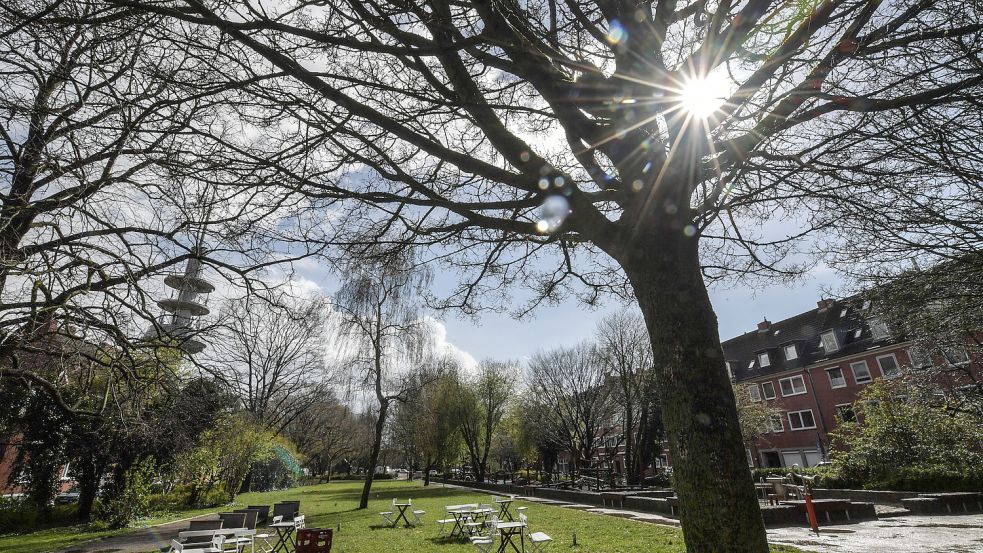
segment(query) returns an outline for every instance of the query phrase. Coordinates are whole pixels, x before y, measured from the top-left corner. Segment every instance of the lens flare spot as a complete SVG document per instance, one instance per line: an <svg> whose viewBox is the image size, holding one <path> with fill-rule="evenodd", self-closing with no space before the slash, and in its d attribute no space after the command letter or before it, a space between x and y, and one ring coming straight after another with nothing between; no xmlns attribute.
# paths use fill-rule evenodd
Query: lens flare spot
<svg viewBox="0 0 983 553"><path fill-rule="evenodd" d="M536 225L537 231L541 233L549 233L556 232L562 225L571 212L569 202L565 197L558 195L551 195L545 199L540 209L540 218Z"/></svg>
<svg viewBox="0 0 983 553"><path fill-rule="evenodd" d="M686 225L683 229L684 236L691 237L695 236L696 232L696 227L693 225Z"/></svg>
<svg viewBox="0 0 983 553"><path fill-rule="evenodd" d="M531 154L527 151L523 151L519 156L522 162L528 162L531 158Z"/></svg>
<svg viewBox="0 0 983 553"><path fill-rule="evenodd" d="M547 178L543 177L538 180L538 186L541 190L545 190L549 188L549 181Z"/></svg>
<svg viewBox="0 0 983 553"><path fill-rule="evenodd" d="M643 187L643 183L640 179L636 179L631 183L631 187L633 191L637 192L641 191Z"/></svg>
<svg viewBox="0 0 983 553"><path fill-rule="evenodd" d="M627 32L618 20L614 20L610 23L607 38L610 44L615 45L619 44L627 38Z"/></svg>

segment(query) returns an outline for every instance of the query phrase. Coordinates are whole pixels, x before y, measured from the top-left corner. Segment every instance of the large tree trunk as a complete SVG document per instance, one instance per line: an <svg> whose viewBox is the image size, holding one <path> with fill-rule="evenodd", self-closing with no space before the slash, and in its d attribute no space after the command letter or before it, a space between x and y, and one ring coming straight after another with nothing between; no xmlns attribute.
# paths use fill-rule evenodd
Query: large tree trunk
<svg viewBox="0 0 983 553"><path fill-rule="evenodd" d="M367 508L375 471L380 454L382 438L388 407L388 402L383 402L380 406L378 419L376 423L373 443L370 455L369 464L359 504L359 509L363 509Z"/></svg>
<svg viewBox="0 0 983 553"><path fill-rule="evenodd" d="M653 347L656 378L672 460L686 546L689 553L715 553L728 552L765 553L768 549L765 531L742 441L735 401L724 364L715 315L702 276L698 256L697 240L683 238L682 228L647 234L630 255L621 259L646 321Z"/></svg>
<svg viewBox="0 0 983 553"><path fill-rule="evenodd" d="M98 492L99 482L101 480L103 467L101 463L93 456L89 455L85 455L75 461L78 471L79 501L77 515L79 522L89 522L91 517L93 505Z"/></svg>

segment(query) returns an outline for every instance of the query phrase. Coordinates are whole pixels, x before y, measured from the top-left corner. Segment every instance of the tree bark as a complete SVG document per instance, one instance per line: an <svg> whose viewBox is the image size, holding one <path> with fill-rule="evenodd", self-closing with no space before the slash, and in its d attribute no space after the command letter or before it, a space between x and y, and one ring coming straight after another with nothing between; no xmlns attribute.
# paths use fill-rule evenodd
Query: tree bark
<svg viewBox="0 0 983 553"><path fill-rule="evenodd" d="M76 461L76 465L78 469L78 475L79 499L77 515L79 522L85 523L89 521L91 517L93 504L97 495L99 483L102 475L102 465L92 456L86 455Z"/></svg>
<svg viewBox="0 0 983 553"><path fill-rule="evenodd" d="M375 431L373 443L369 461L369 465L364 483L359 505L359 509L365 509L368 505L369 496L374 478L375 469L380 455L382 438L387 412L389 407L388 402L383 402L380 406L379 415L375 427Z"/></svg>
<svg viewBox="0 0 983 553"><path fill-rule="evenodd" d="M717 321L702 277L696 239L683 238L681 229L672 228L644 234L630 254L620 260L633 287L651 338L655 363L655 375L672 459L686 547L689 553L765 553L768 549L765 530L747 462L739 426L735 400L725 368L717 327Z"/></svg>

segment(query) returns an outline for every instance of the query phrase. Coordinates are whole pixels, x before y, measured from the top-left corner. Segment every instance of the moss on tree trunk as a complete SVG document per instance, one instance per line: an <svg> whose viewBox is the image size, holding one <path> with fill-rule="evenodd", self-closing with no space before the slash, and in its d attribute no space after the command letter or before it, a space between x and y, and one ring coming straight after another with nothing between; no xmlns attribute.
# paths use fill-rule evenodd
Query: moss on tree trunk
<svg viewBox="0 0 983 553"><path fill-rule="evenodd" d="M714 312L701 274L696 241L654 233L622 261L634 289L651 337L655 363L655 375L673 467L686 545L689 553L715 553L728 552L765 553L768 549L765 530L748 465L739 427L735 400L725 368Z"/></svg>

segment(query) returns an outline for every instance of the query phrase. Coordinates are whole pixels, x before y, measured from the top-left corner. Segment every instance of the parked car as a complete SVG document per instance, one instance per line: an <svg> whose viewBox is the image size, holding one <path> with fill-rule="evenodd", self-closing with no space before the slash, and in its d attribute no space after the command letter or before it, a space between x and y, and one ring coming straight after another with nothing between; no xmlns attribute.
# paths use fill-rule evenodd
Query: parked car
<svg viewBox="0 0 983 553"><path fill-rule="evenodd" d="M73 486L68 490L64 492L58 494L55 498L55 503L65 505L63 504L68 504L77 503L79 500L80 494L79 490L77 486Z"/></svg>

